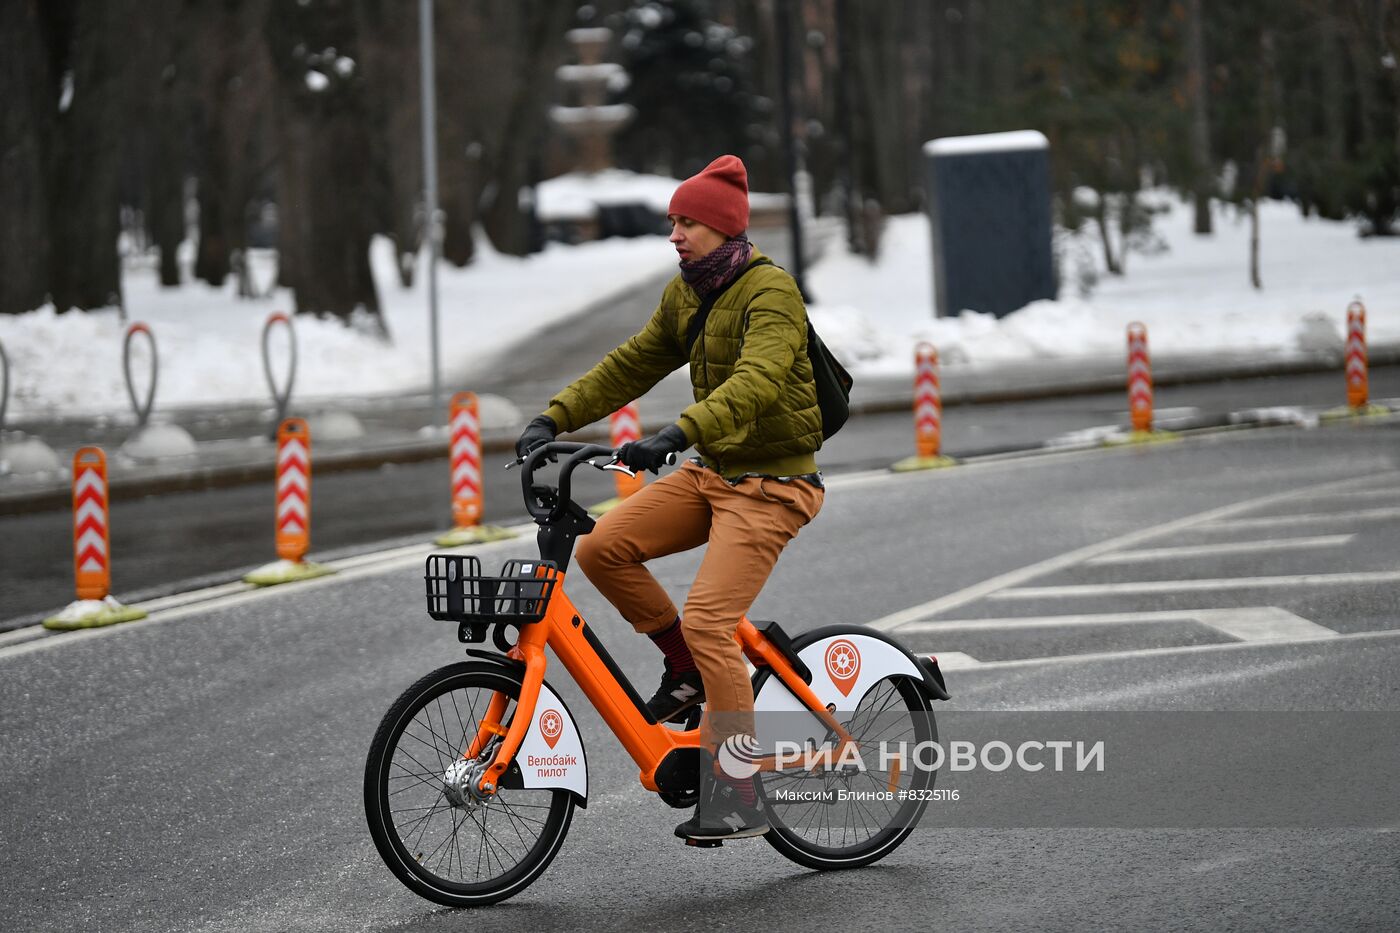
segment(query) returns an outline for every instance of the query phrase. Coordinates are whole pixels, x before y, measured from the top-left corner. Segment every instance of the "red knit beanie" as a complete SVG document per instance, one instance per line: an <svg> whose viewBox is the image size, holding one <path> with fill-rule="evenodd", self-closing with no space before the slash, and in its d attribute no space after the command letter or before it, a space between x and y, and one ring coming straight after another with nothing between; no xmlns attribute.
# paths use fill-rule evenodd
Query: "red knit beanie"
<svg viewBox="0 0 1400 933"><path fill-rule="evenodd" d="M748 184L746 168L737 156L723 155L712 162L702 171L681 183L673 195L669 205L668 214L683 216L704 224L732 238L747 230L749 219Z"/></svg>

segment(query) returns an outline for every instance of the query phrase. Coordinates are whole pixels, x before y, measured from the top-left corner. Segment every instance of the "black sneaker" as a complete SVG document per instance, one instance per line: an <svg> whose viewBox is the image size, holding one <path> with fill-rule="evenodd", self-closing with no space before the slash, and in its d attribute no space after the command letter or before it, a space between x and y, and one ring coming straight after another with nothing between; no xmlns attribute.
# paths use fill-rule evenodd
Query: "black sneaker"
<svg viewBox="0 0 1400 933"><path fill-rule="evenodd" d="M647 702L647 708L658 723L681 721L685 714L704 701L703 682L698 671L676 673L668 662L664 669L661 683L653 697Z"/></svg>
<svg viewBox="0 0 1400 933"><path fill-rule="evenodd" d="M701 774L700 799L693 817L675 827L675 836L684 839L702 841L719 841L760 836L768 832L769 826L766 816L757 803L751 806L744 802L735 786L728 781L716 778L707 767Z"/></svg>

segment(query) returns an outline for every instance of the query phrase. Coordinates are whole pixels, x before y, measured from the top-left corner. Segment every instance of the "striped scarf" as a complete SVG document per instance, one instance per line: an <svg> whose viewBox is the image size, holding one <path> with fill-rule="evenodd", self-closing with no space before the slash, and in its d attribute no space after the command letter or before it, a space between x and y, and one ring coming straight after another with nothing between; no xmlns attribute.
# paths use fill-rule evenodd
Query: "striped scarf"
<svg viewBox="0 0 1400 933"><path fill-rule="evenodd" d="M752 245L745 235L741 234L726 241L705 256L695 260L681 260L679 265L682 278L702 298L729 282L747 266L752 252Z"/></svg>

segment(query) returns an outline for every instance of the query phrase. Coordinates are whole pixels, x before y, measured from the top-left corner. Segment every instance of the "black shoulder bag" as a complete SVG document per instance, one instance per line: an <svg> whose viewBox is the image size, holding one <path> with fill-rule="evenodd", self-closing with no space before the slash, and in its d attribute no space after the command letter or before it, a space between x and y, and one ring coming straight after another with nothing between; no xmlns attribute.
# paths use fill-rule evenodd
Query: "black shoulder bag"
<svg viewBox="0 0 1400 933"><path fill-rule="evenodd" d="M809 318L807 322L807 352L812 366L818 405L822 418L822 434L824 440L829 439L842 427L849 417L849 398L854 379L821 339ZM706 296L688 324L686 338L687 358L702 331L706 320L718 297L746 274L748 270L760 265L776 265L766 258L761 258L751 264L728 284Z"/></svg>

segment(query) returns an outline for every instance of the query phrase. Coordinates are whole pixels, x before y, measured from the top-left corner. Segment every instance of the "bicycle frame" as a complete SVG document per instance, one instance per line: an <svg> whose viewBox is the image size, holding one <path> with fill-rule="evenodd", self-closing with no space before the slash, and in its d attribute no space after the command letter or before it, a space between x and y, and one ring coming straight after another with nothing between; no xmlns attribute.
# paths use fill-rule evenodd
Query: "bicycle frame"
<svg viewBox="0 0 1400 933"><path fill-rule="evenodd" d="M547 664L544 647L551 648L640 769L640 781L648 790L659 791L655 772L672 750L699 747L699 730L676 730L650 720L641 699L561 587L565 577L561 573L544 619L525 626L519 639L506 656L523 663L525 668L516 710L507 728L499 721L508 703L501 694L494 698L464 757L474 757L493 734L504 736L491 765L484 771L477 788L485 794L493 793L519 749L532 722ZM788 661L747 618L742 616L735 637L752 663L769 667L787 688L838 738L838 750L853 739ZM760 770L773 770L771 759L760 763Z"/></svg>
<svg viewBox="0 0 1400 933"><path fill-rule="evenodd" d="M569 498L571 469L593 457L613 452L597 445L547 444L523 461L522 482L527 508L540 526L538 540L540 559L553 563L559 572L543 619L522 626L520 637L506 656L525 665L516 710L507 727L500 721L509 703L502 693L494 696L476 734L462 755L475 759L494 735L502 737L491 762L478 781L477 790L484 795L493 794L516 756L532 723L547 665L545 647L552 649L638 766L642 785L652 791L660 791L656 773L667 756L678 749L699 748L699 730L675 730L653 720L634 688L595 635L562 588L575 539L592 530L593 520ZM734 634L742 651L756 667L768 667L806 709L814 715L837 740L839 752L854 740L785 655L743 615ZM560 472L557 490L532 485L533 469L548 452L570 453ZM759 761L760 770L775 770L772 758Z"/></svg>

